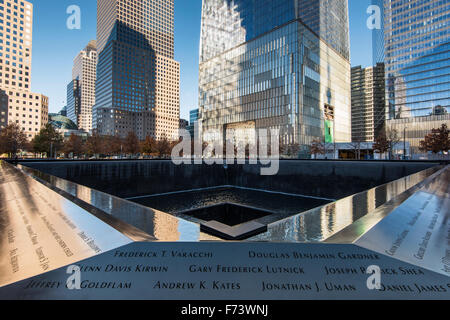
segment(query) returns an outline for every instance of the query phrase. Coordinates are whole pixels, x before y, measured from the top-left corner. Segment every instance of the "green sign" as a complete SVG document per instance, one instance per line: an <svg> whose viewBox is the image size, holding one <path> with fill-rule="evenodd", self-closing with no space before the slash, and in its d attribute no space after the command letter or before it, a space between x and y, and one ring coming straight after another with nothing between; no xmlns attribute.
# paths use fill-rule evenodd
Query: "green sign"
<svg viewBox="0 0 450 320"><path fill-rule="evenodd" d="M329 120L325 120L325 142L328 143L334 143L334 133L333 135L334 129L334 122Z"/></svg>

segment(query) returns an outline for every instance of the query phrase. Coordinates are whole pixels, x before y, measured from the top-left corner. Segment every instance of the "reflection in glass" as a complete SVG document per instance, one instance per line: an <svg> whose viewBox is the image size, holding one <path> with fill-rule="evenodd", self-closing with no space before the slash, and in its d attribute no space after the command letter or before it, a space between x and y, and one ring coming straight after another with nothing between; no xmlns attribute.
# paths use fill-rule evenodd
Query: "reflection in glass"
<svg viewBox="0 0 450 320"><path fill-rule="evenodd" d="M351 137L350 110L350 78L348 20L348 5L346 0L327 1L319 0L269 0L265 2L236 0L203 0L200 58L199 101L202 121L203 139L210 142L219 138L228 127L248 129L250 123L256 129L280 129L282 144L298 143L306 157L309 151L309 146L314 139L325 139L325 105L330 106L335 112L334 124L328 124L335 129L334 137L335 141L349 141Z"/></svg>

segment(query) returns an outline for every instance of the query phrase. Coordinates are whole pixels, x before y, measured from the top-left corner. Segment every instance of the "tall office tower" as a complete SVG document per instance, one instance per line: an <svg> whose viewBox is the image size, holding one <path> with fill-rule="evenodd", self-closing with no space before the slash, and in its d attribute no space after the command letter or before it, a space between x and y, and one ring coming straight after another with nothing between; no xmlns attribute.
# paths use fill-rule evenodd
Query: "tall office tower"
<svg viewBox="0 0 450 320"><path fill-rule="evenodd" d="M385 123L385 73L384 64L380 63L373 67L363 68L360 66L352 68L351 74L352 76L352 89L351 93L352 97L351 101L352 105L352 141L359 142L373 142L381 132Z"/></svg>
<svg viewBox="0 0 450 320"><path fill-rule="evenodd" d="M81 113L80 107L81 105L81 97L80 82L78 79L74 79L68 84L67 89L67 117L74 123L78 126L78 122L79 116Z"/></svg>
<svg viewBox="0 0 450 320"><path fill-rule="evenodd" d="M6 92L5 91L0 89L0 130L4 128L8 125L8 104L9 98Z"/></svg>
<svg viewBox="0 0 450 320"><path fill-rule="evenodd" d="M375 65L378 63L384 63L385 59L385 55L384 26L384 21L385 17L384 12L384 0L372 0L372 5L373 9L372 13L375 19L375 23L374 28L372 32L372 44L373 64ZM379 23L379 26L376 24Z"/></svg>
<svg viewBox="0 0 450 320"><path fill-rule="evenodd" d="M180 119L179 126L179 137L183 137L183 135L184 131L189 129L189 121L185 119Z"/></svg>
<svg viewBox="0 0 450 320"><path fill-rule="evenodd" d="M178 139L179 117L180 113L179 100L179 63L174 60L174 0L97 0L97 50L99 54L97 69L96 96L96 103L93 109L93 129L97 130L99 134L125 136L132 131L141 139L150 136L158 138L165 136L172 139Z"/></svg>
<svg viewBox="0 0 450 320"><path fill-rule="evenodd" d="M11 90L30 90L31 82L32 46L33 18L33 5L26 1L5 0L0 3L0 26L2 26L2 40L0 49L1 55L1 64L0 84L4 89Z"/></svg>
<svg viewBox="0 0 450 320"><path fill-rule="evenodd" d="M281 143L288 144L299 143L304 156L308 156L310 143L317 139L328 142L345 142L351 139L350 81L348 5L347 0L328 1L324 0L267 0L263 2L239 0L203 0L200 58L200 76L199 80L201 125L204 140L224 139L224 132L240 129L279 129L281 133ZM229 136L225 139L242 139Z"/></svg>
<svg viewBox="0 0 450 320"><path fill-rule="evenodd" d="M450 64L450 2L439 0L412 0L408 1L400 0L384 0L385 20L385 40L387 95L387 129L395 129L411 143L412 153L419 153L419 143L432 128L440 127L444 123L450 126Z"/></svg>
<svg viewBox="0 0 450 320"><path fill-rule="evenodd" d="M33 24L33 6L30 2L23 0L2 0L0 5L0 89L2 93L0 101L0 121L3 127L6 123L18 123L29 139L33 138L48 121L48 98L42 94L31 93L32 36Z"/></svg>
<svg viewBox="0 0 450 320"><path fill-rule="evenodd" d="M190 133L192 138L196 138L195 135L195 126L198 125L199 117L199 109L195 109L190 111L190 115L189 122L188 130Z"/></svg>
<svg viewBox="0 0 450 320"><path fill-rule="evenodd" d="M74 63L72 73L73 85L69 90L68 95L72 94L74 98L70 97L73 103L70 104L70 108L71 120L76 123L79 129L88 132L92 131L92 109L95 104L95 89L96 81L97 59L96 41L93 40L80 52L74 60Z"/></svg>

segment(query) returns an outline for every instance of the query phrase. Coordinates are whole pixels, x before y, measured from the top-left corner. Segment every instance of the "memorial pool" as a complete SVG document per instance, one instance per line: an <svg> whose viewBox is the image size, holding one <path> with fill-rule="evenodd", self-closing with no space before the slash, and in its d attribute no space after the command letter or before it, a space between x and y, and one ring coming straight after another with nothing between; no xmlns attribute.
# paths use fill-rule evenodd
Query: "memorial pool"
<svg viewBox="0 0 450 320"><path fill-rule="evenodd" d="M19 167L34 177L54 188L70 195L83 202L139 229L160 240L186 239L199 240L248 240L310 242L324 241L371 212L415 187L441 168L438 163L422 162L350 162L328 161L281 161L279 173L275 176L260 176L260 165L238 164L225 167L220 165L175 165L170 161L96 161L22 162Z"/></svg>

